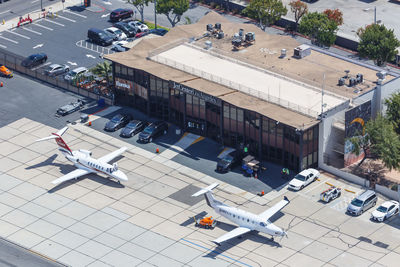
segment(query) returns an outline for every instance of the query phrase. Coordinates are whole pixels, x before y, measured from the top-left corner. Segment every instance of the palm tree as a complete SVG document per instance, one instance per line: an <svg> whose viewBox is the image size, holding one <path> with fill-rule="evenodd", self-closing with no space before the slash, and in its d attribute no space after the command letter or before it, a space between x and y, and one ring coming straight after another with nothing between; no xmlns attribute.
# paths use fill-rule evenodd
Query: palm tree
<svg viewBox="0 0 400 267"><path fill-rule="evenodd" d="M103 63L99 63L92 69L92 73L97 75L101 77L105 77L107 84L107 88L109 88L110 82L110 76L112 72L112 67L110 62L108 61L104 61ZM114 92L113 93L114 95Z"/></svg>

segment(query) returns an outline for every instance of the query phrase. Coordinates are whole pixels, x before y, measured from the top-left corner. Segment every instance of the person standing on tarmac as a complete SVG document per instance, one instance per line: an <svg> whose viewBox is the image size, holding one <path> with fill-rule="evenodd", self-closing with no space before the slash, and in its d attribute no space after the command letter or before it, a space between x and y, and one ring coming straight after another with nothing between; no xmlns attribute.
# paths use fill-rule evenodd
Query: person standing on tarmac
<svg viewBox="0 0 400 267"><path fill-rule="evenodd" d="M281 172L281 178L286 179L288 179L290 174L290 172L288 168L283 168Z"/></svg>

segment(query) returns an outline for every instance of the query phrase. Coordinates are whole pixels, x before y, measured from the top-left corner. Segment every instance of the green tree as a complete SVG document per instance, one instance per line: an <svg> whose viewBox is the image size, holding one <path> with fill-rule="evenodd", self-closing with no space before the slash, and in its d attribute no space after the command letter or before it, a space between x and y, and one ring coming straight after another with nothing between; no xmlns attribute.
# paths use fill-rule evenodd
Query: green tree
<svg viewBox="0 0 400 267"><path fill-rule="evenodd" d="M283 16L287 14L287 8L283 4L281 0L252 0L248 6L242 12L249 17L255 19L259 22L261 29L265 30L266 27L273 24L277 21Z"/></svg>
<svg viewBox="0 0 400 267"><path fill-rule="evenodd" d="M152 1L150 0L126 0L126 3L132 4L138 11L141 17L141 20L144 24L144 7L149 5L148 4Z"/></svg>
<svg viewBox="0 0 400 267"><path fill-rule="evenodd" d="M186 12L189 8L189 0L157 0L157 4L156 11L159 14L164 14L174 28L177 23L179 23L184 12Z"/></svg>
<svg viewBox="0 0 400 267"><path fill-rule="evenodd" d="M396 53L396 49L400 46L400 42L396 37L392 29L388 29L383 25L376 24L372 24L358 30L357 33L360 39L358 46L358 51L360 55L368 58L374 60L375 64L379 66L385 65L389 61L394 60Z"/></svg>
<svg viewBox="0 0 400 267"><path fill-rule="evenodd" d="M367 157L381 159L383 163L388 170L396 169L400 169L400 141L399 137L394 130L392 125L386 118L379 116L374 120L368 121L365 126L365 136L356 136L349 139L353 146L352 148L352 152L359 156L362 150L364 155L358 166L362 164Z"/></svg>
<svg viewBox="0 0 400 267"><path fill-rule="evenodd" d="M387 119L392 123L395 131L400 135L400 93L395 93L391 95L391 97L385 100L386 108L387 106L386 115Z"/></svg>
<svg viewBox="0 0 400 267"><path fill-rule="evenodd" d="M295 30L297 30L298 24L298 23L303 16L308 13L308 7L306 3L302 2L299 0L294 0L290 2L289 5L291 7L291 11L294 13L295 19Z"/></svg>
<svg viewBox="0 0 400 267"><path fill-rule="evenodd" d="M317 41L317 43L328 46L332 45L336 39L336 33L339 26L334 21L329 19L327 15L323 13L313 12L305 15L302 19L299 26L299 31Z"/></svg>
<svg viewBox="0 0 400 267"><path fill-rule="evenodd" d="M107 82L107 86L109 86L110 82L110 77L112 73L112 67L110 62L108 61L104 61L103 63L99 63L92 69L92 73L105 78Z"/></svg>

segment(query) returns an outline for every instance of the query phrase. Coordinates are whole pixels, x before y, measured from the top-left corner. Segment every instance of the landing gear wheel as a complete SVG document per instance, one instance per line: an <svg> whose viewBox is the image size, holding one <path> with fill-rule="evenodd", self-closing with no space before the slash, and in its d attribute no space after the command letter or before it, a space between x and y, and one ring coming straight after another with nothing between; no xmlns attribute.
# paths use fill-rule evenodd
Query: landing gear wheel
<svg viewBox="0 0 400 267"><path fill-rule="evenodd" d="M300 188L301 191L304 187L304 186L303 184Z"/></svg>

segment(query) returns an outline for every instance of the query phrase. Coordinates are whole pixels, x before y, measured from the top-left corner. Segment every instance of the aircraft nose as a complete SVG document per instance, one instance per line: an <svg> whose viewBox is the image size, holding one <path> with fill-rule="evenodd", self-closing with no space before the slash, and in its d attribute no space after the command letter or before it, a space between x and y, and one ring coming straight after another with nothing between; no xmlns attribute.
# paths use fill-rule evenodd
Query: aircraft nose
<svg viewBox="0 0 400 267"><path fill-rule="evenodd" d="M121 172L119 176L120 178L120 180L124 181L128 181L128 179L126 175L122 172Z"/></svg>

